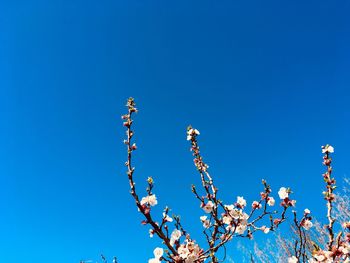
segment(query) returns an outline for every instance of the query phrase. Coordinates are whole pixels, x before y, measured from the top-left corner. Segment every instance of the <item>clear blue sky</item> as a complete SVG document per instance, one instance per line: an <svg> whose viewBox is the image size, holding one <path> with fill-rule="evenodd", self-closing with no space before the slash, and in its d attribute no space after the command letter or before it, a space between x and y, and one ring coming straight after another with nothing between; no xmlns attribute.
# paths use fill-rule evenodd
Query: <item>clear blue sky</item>
<svg viewBox="0 0 350 263"><path fill-rule="evenodd" d="M146 262L159 242L148 237L148 228L140 225L141 219L128 192L128 184L124 169L125 153L120 115L125 112L125 99L133 95L140 109L136 124L137 152L135 177L140 191L147 176L153 176L156 183L155 191L159 199L158 211L167 204L183 217L183 222L195 237L202 228L198 218L202 213L190 190L191 183L199 183L184 131L189 123L201 130L200 142L202 150L226 202L234 202L237 195L244 195L250 203L258 195L261 178L268 179L276 195L279 186L291 186L298 201L297 210L307 207L321 217L325 212L322 206L322 173L320 146L329 142L336 148L334 173L339 179L350 174L350 89L350 1L97 1L33 1L0 1L0 158L0 261L8 263L30 262L41 263L73 263L83 259L98 259L98 254L117 255L121 262Z"/></svg>

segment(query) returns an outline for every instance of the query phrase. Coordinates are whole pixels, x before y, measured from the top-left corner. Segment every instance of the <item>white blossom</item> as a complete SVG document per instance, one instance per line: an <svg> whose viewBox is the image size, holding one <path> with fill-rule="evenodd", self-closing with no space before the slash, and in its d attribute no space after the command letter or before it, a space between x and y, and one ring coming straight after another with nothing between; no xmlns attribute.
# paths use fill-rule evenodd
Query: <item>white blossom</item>
<svg viewBox="0 0 350 263"><path fill-rule="evenodd" d="M272 197L268 197L268 202L266 203L270 206L274 206L275 202L275 199Z"/></svg>
<svg viewBox="0 0 350 263"><path fill-rule="evenodd" d="M157 205L158 202L155 194L151 195L149 195L145 197L142 198L140 202L141 205L147 204L151 206L153 206Z"/></svg>
<svg viewBox="0 0 350 263"><path fill-rule="evenodd" d="M160 259L163 255L163 248L161 248L157 247L156 249L155 247L153 254L154 252L154 257L158 259Z"/></svg>
<svg viewBox="0 0 350 263"><path fill-rule="evenodd" d="M243 197L239 196L237 198L237 202L241 207L245 207L246 205L246 201Z"/></svg>
<svg viewBox="0 0 350 263"><path fill-rule="evenodd" d="M200 134L198 130L196 129L191 128L191 130L190 128L187 132L187 139L188 141L192 139L193 135L198 135Z"/></svg>
<svg viewBox="0 0 350 263"><path fill-rule="evenodd" d="M234 205L224 205L225 208L229 211L233 210L234 209Z"/></svg>
<svg viewBox="0 0 350 263"><path fill-rule="evenodd" d="M160 260L157 258L152 258L148 260L148 263L160 263Z"/></svg>
<svg viewBox="0 0 350 263"><path fill-rule="evenodd" d="M288 191L285 187L281 187L279 191L278 190L278 194L281 200L282 199L288 198L289 194L288 195Z"/></svg>
<svg viewBox="0 0 350 263"><path fill-rule="evenodd" d="M223 216L222 220L224 224L230 225L232 221L232 218L229 216Z"/></svg>
<svg viewBox="0 0 350 263"><path fill-rule="evenodd" d="M263 226L262 229L265 234L268 234L270 230L271 229L265 226Z"/></svg>
<svg viewBox="0 0 350 263"><path fill-rule="evenodd" d="M334 153L334 147L333 147L330 145L325 145L327 146L322 146L322 153L326 153L326 152L330 153Z"/></svg>
<svg viewBox="0 0 350 263"><path fill-rule="evenodd" d="M313 225L313 224L310 220L306 219L305 221L304 219L302 226L305 228L303 229L309 230Z"/></svg>
<svg viewBox="0 0 350 263"><path fill-rule="evenodd" d="M214 203L212 201L208 201L208 203L203 206L203 210L207 213L211 213L214 207Z"/></svg>
<svg viewBox="0 0 350 263"><path fill-rule="evenodd" d="M247 229L247 225L245 224L240 224L236 227L236 231L235 232L239 234L244 234L245 230Z"/></svg>
<svg viewBox="0 0 350 263"><path fill-rule="evenodd" d="M173 231L171 235L170 242L171 245L174 245L175 241L179 240L179 239L181 236L181 231L177 229L173 230Z"/></svg>
<svg viewBox="0 0 350 263"><path fill-rule="evenodd" d="M253 201L252 206L252 208L259 209L263 206L257 201Z"/></svg>
<svg viewBox="0 0 350 263"><path fill-rule="evenodd" d="M201 216L200 219L203 224L204 229L205 228L208 228L210 226L210 222L207 218L207 216Z"/></svg>
<svg viewBox="0 0 350 263"><path fill-rule="evenodd" d="M172 222L173 220L170 216L165 213L163 213L163 220L168 222Z"/></svg>
<svg viewBox="0 0 350 263"><path fill-rule="evenodd" d="M288 258L288 263L298 263L298 259L294 256Z"/></svg>

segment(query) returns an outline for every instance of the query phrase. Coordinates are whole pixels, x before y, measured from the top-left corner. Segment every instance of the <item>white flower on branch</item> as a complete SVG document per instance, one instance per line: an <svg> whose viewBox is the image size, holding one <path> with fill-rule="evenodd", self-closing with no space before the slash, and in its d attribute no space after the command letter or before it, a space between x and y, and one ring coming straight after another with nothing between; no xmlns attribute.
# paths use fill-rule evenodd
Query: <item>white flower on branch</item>
<svg viewBox="0 0 350 263"><path fill-rule="evenodd" d="M338 249L342 254L346 255L350 253L350 245L344 244L343 245L338 248Z"/></svg>
<svg viewBox="0 0 350 263"><path fill-rule="evenodd" d="M322 153L334 153L334 147L332 147L332 146L327 144L326 146L322 146L321 149L322 147Z"/></svg>
<svg viewBox="0 0 350 263"><path fill-rule="evenodd" d="M161 261L160 260L156 258L151 258L153 259L149 259L148 263L160 263Z"/></svg>
<svg viewBox="0 0 350 263"><path fill-rule="evenodd" d="M188 142L190 140L192 140L193 136L196 136L200 134L200 132L196 129L190 128L187 132L187 138Z"/></svg>
<svg viewBox="0 0 350 263"><path fill-rule="evenodd" d="M230 216L234 218L234 219L238 219L243 217L243 215L242 211L237 209L234 209L230 211Z"/></svg>
<svg viewBox="0 0 350 263"><path fill-rule="evenodd" d="M164 251L163 252L163 248L162 248L156 247L158 248L155 248L153 252L154 256L154 258L150 259L149 259L148 263L158 263L162 262L160 260L163 255Z"/></svg>
<svg viewBox="0 0 350 263"><path fill-rule="evenodd" d="M196 261L199 258L201 251L200 247L192 241L186 240L186 244L181 244L179 247L177 251L179 255L184 261L186 263L192 263Z"/></svg>
<svg viewBox="0 0 350 263"><path fill-rule="evenodd" d="M284 199L288 198L289 195L288 190L287 188L283 187L282 186L278 192L278 196L279 194L280 199Z"/></svg>
<svg viewBox="0 0 350 263"><path fill-rule="evenodd" d="M264 226L261 228L264 233L267 234L269 233L270 230L271 229L265 226Z"/></svg>
<svg viewBox="0 0 350 263"><path fill-rule="evenodd" d="M163 220L166 222L172 222L173 220L170 216L165 213L163 213Z"/></svg>
<svg viewBox="0 0 350 263"><path fill-rule="evenodd" d="M232 211L234 209L234 205L224 205L225 209L229 210L227 211Z"/></svg>
<svg viewBox="0 0 350 263"><path fill-rule="evenodd" d="M331 260L331 256L332 252L330 251L322 251L322 250L317 253L319 254L313 255L314 257L317 261L314 260L312 261L309 262L323 262L330 263L334 261Z"/></svg>
<svg viewBox="0 0 350 263"><path fill-rule="evenodd" d="M237 198L237 203L239 207L240 205L240 208L244 208L246 205L246 201L243 197L239 196Z"/></svg>
<svg viewBox="0 0 350 263"><path fill-rule="evenodd" d="M313 225L313 224L310 220L306 219L302 221L302 225L305 230L309 230Z"/></svg>
<svg viewBox="0 0 350 263"><path fill-rule="evenodd" d="M173 231L171 235L170 244L173 246L176 241L180 239L181 235L181 231L177 229L173 230Z"/></svg>
<svg viewBox="0 0 350 263"><path fill-rule="evenodd" d="M268 197L268 202L266 203L270 206L274 206L275 202L275 199L272 197Z"/></svg>
<svg viewBox="0 0 350 263"><path fill-rule="evenodd" d="M142 205L147 204L151 206L153 206L157 205L158 202L155 194L151 195L150 195L142 198L140 204Z"/></svg>
<svg viewBox="0 0 350 263"><path fill-rule="evenodd" d="M157 247L157 249L156 247L154 251L153 254L154 252L154 257L160 259L163 255L163 248L162 248Z"/></svg>
<svg viewBox="0 0 350 263"><path fill-rule="evenodd" d="M232 221L232 220L231 216L225 216L227 215L223 216L222 220L224 224L230 225Z"/></svg>
<svg viewBox="0 0 350 263"><path fill-rule="evenodd" d="M153 229L149 229L149 234L151 239L152 238L154 234L154 230Z"/></svg>
<svg viewBox="0 0 350 263"><path fill-rule="evenodd" d="M253 201L252 206L253 209L260 209L262 206L259 202L255 201Z"/></svg>
<svg viewBox="0 0 350 263"><path fill-rule="evenodd" d="M298 259L294 256L288 258L288 263L298 263Z"/></svg>
<svg viewBox="0 0 350 263"><path fill-rule="evenodd" d="M207 218L207 216L201 216L200 219L203 224L204 229L205 228L209 228L210 224L210 222Z"/></svg>
<svg viewBox="0 0 350 263"><path fill-rule="evenodd" d="M208 201L207 204L206 204L202 207L203 209L206 213L210 213L212 212L215 205L214 204L212 201Z"/></svg>
<svg viewBox="0 0 350 263"><path fill-rule="evenodd" d="M239 224L236 228L235 232L242 235L246 231L247 227L247 226L246 222L241 222L241 224Z"/></svg>

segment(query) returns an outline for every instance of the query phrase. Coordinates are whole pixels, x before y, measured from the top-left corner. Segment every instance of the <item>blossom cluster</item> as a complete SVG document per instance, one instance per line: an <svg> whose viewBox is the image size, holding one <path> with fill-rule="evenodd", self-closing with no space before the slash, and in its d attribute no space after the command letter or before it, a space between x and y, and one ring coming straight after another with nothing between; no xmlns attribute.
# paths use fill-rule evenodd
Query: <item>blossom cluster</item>
<svg viewBox="0 0 350 263"><path fill-rule="evenodd" d="M282 187L278 193L281 200L282 213L279 217L273 218L277 211L269 211L268 208L275 205L275 200L271 195L271 188L263 179L264 191L260 193L260 198L252 202L251 206L247 208L247 202L242 196L238 196L236 202L226 205L217 197L217 192L218 188L215 186L212 178L208 171L209 166L204 162L199 150L197 140L197 136L201 133L196 129L189 127L187 130L187 140L191 142L191 148L194 158L194 163L199 173L205 195L199 195L195 186L192 186L192 191L200 202L200 206L206 214L199 218L204 228L204 232L208 245L206 249L201 248L190 236L181 224L180 217L173 216L169 216L169 207L164 209L163 215L160 223L153 219L151 208L158 204L157 196L152 192L154 184L152 177L147 178L148 185L146 195L140 199L137 193L133 176L135 168L131 165L132 153L138 148L132 140L134 133L132 129L132 114L137 112L134 100L131 98L127 101L128 113L122 116L123 124L127 129L126 133L127 137L123 144L127 144L128 159L125 164L129 168L127 172L132 196L134 198L139 211L144 215L145 219L142 224L151 226L149 231L150 237L157 235L168 249L156 248L154 252L154 257L149 260L149 263L155 263L163 261L184 263L203 262L210 257L212 262L220 261L216 256L216 252L230 240L236 236L252 238L254 232L261 231L266 234L273 230L286 219L285 215L287 208L295 205L295 200L290 199L289 195L291 192L289 188ZM265 218L271 221L268 226L264 224L258 225ZM174 228L170 235L170 228L169 223L174 223Z"/></svg>
<svg viewBox="0 0 350 263"><path fill-rule="evenodd" d="M180 245L177 250L179 255L178 257L175 257L175 260L181 259L182 260L186 263L202 262L202 260L200 260L201 254L202 256L203 250L199 247L200 246L193 241L191 241L186 239L185 242Z"/></svg>
<svg viewBox="0 0 350 263"><path fill-rule="evenodd" d="M333 170L331 165L332 161L330 154L334 152L334 147L330 145L322 146L323 159L323 163L326 167L326 172L322 175L326 185L326 191L322 192L326 201L327 211L327 216L328 224L324 226L328 235L328 239L327 246L322 249L321 247L311 240L307 240L307 236L302 234L301 227L308 231L313 225L311 221L310 211L307 209L304 210L304 216L299 223L295 218L295 223L299 233L299 240L295 241L295 248L294 246L295 255L288 258L288 263L296 263L301 262L316 263L321 262L326 263L341 262L350 263L350 222L346 221L341 225L342 229L336 234L334 227L334 223L336 222L336 215L333 214L333 204L336 198L334 191L336 188L336 182L332 175ZM306 247L307 241L312 242L314 248L309 256Z"/></svg>
<svg viewBox="0 0 350 263"><path fill-rule="evenodd" d="M154 258L149 259L149 261L147 262L152 263L160 263L161 261L161 257L162 259L163 253L164 253L163 248L156 247L158 248L154 249L153 255L154 253Z"/></svg>
<svg viewBox="0 0 350 263"><path fill-rule="evenodd" d="M199 190L192 184L192 192L199 202L204 214L199 218L202 225L206 246L201 246L194 240L181 224L180 217L175 215L169 216L170 209L165 207L159 221L156 220L152 208L158 204L157 196L153 192L154 183L153 178L148 177L147 181L148 185L146 189L147 194L140 198L136 189L133 175L135 170L131 162L133 153L137 148L136 143L132 142L134 133L132 129L132 114L137 112L134 101L131 97L127 103L128 113L122 116L123 124L126 128L126 139L124 143L127 147L128 158L126 162L127 172L130 188L130 192L134 199L139 212L145 217L141 224L150 226L149 233L150 237L156 236L161 239L165 249L158 247L153 252L154 256L147 262L152 263L166 262L181 263L200 263L209 260L213 263L221 261L217 257L217 252L228 242L236 237L242 237L253 238L254 233L258 231L267 234L275 229L286 220L286 213L288 209L296 206L296 201L291 197L292 193L291 189L287 187L281 187L277 193L280 200L280 210L275 207L276 201L272 194L272 190L265 180L261 181L264 188L257 199L248 204L247 200L242 196L238 196L235 202L225 203L218 198L218 189L209 171L209 166L205 163L201 154L197 139L201 133L190 125L187 130L187 139L190 143L194 164L199 174L201 186ZM334 199L335 180L331 176L332 171L330 153L334 153L334 148L329 145L322 147L323 156L323 164L327 167L327 171L323 175L326 185L325 198L327 202L328 212L327 217L329 221L327 227L329 234L329 241L328 248L323 250L317 247L313 252L311 258L306 252L305 231L312 229L313 225L310 209L305 209L301 219L297 220L297 214L293 210L295 229L302 240L295 243L294 254L288 258L288 263L310 262L349 262L349 250L350 234L335 236L333 225L335 220L332 216L332 203ZM344 224L344 229L349 232L350 228L350 221Z"/></svg>

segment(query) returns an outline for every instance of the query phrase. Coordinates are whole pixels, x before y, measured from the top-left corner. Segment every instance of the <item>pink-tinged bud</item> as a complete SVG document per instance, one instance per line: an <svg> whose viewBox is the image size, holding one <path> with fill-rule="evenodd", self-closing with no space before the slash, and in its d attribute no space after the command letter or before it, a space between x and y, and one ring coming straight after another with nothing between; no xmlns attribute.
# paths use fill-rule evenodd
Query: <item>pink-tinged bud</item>
<svg viewBox="0 0 350 263"><path fill-rule="evenodd" d="M260 209L262 206L259 202L255 201L252 203L252 208L255 209Z"/></svg>
<svg viewBox="0 0 350 263"><path fill-rule="evenodd" d="M347 233L345 238L347 242L350 242L350 233Z"/></svg>
<svg viewBox="0 0 350 263"><path fill-rule="evenodd" d="M329 166L331 163L331 159L325 159L323 163L324 165Z"/></svg>
<svg viewBox="0 0 350 263"><path fill-rule="evenodd" d="M303 219L301 222L301 225L304 229L309 230L313 225L314 224L310 221L312 220L307 219Z"/></svg>
<svg viewBox="0 0 350 263"><path fill-rule="evenodd" d="M334 194L330 194L328 197L329 202L330 201L334 201L335 197L335 195Z"/></svg>
<svg viewBox="0 0 350 263"><path fill-rule="evenodd" d="M137 148L136 144L134 143L131 147L132 150L136 150Z"/></svg>
<svg viewBox="0 0 350 263"><path fill-rule="evenodd" d="M274 219L273 223L275 224L273 225L277 225L276 226L280 224L282 220L277 218L278 219Z"/></svg>
<svg viewBox="0 0 350 263"><path fill-rule="evenodd" d="M130 123L128 122L123 122L123 126L128 127L130 127Z"/></svg>
<svg viewBox="0 0 350 263"><path fill-rule="evenodd" d="M142 226L143 225L147 225L148 224L147 220L142 220L144 221L141 221Z"/></svg>
<svg viewBox="0 0 350 263"><path fill-rule="evenodd" d="M343 228L346 228L350 230L350 221L346 222L343 223Z"/></svg>
<svg viewBox="0 0 350 263"><path fill-rule="evenodd" d="M265 192L261 192L260 194L261 196L262 201L263 200L267 198L267 194Z"/></svg>
<svg viewBox="0 0 350 263"><path fill-rule="evenodd" d="M149 214L150 212L150 207L146 206L144 209L144 214Z"/></svg>

